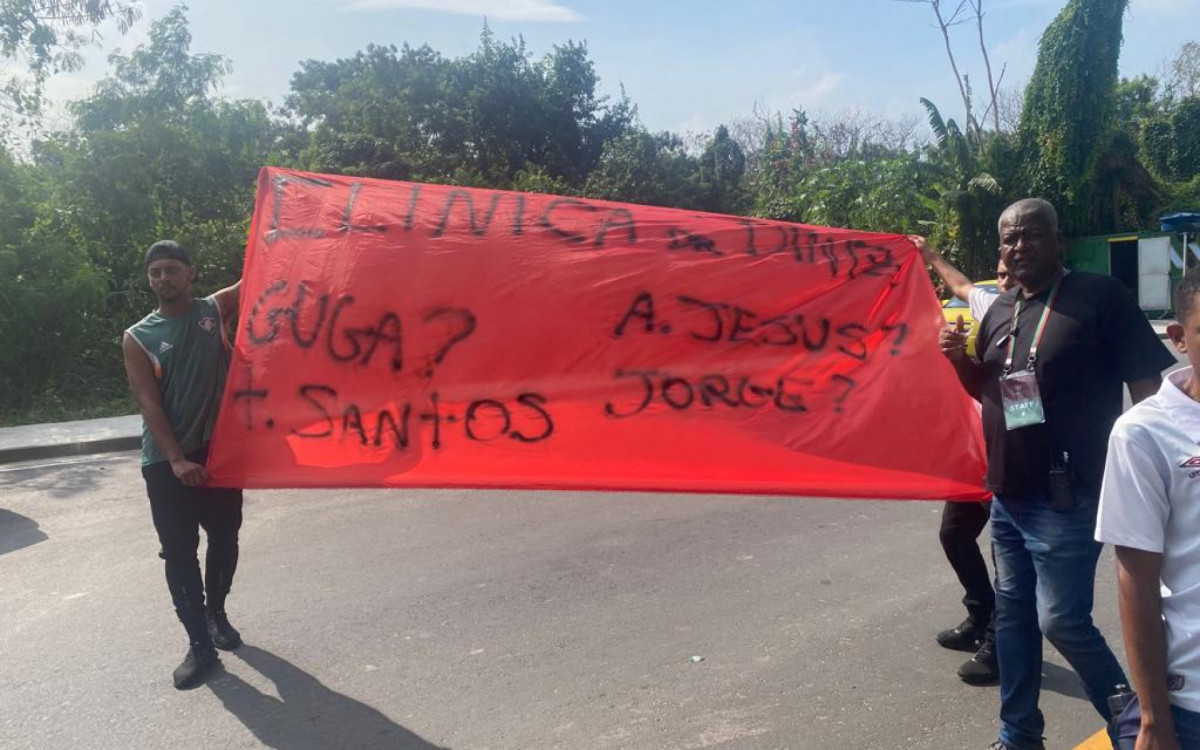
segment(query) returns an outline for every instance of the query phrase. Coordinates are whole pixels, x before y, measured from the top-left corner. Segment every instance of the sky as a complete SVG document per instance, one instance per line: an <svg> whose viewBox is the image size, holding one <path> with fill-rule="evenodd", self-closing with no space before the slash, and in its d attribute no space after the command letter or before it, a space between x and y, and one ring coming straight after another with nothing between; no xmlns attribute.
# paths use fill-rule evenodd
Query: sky
<svg viewBox="0 0 1200 750"><path fill-rule="evenodd" d="M499 38L522 36L536 57L569 40L586 41L605 94L616 96L623 86L649 129L701 133L758 111L788 112L794 107L833 116L851 109L891 118L924 117L919 97L934 100L945 116L961 119L962 103L929 5L898 0L742 0L738 2L699 2L692 0L216 0L196 0L189 10L194 52L220 53L234 64L222 93L229 97L281 101L301 60L346 58L370 44L427 44L450 58L475 50L485 18ZM1186 41L1200 41L1200 0L1133 0L1125 20L1121 75L1158 74ZM1067 0L984 0L985 34L995 73L1005 67L1004 84L1021 86L1035 67L1038 37ZM171 0L142 0L143 17L126 36L106 25L100 47L88 51L86 69L53 78L48 91L57 103L84 96L106 72L106 55L115 48L127 52L147 39L148 24L178 3ZM953 29L953 42L960 66L982 90L985 74L974 24Z"/></svg>

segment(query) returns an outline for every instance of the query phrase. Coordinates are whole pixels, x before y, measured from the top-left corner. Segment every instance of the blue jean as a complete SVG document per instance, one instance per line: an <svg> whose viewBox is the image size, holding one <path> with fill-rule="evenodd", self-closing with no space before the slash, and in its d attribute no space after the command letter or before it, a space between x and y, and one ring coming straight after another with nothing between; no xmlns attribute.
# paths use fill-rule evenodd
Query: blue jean
<svg viewBox="0 0 1200 750"><path fill-rule="evenodd" d="M1170 708L1175 729L1175 734L1182 750L1200 750L1200 713L1181 708L1172 704ZM1141 720L1140 706L1136 698L1115 720L1115 730L1119 737L1116 747L1120 750L1134 750L1139 733Z"/></svg>
<svg viewBox="0 0 1200 750"><path fill-rule="evenodd" d="M996 568L996 642L1000 681L1000 740L1018 750L1039 745L1046 723L1038 705L1041 682L1043 634L1059 650L1082 679L1090 701L1107 723L1111 715L1106 700L1127 677L1092 619L1095 571L1102 545L1093 539L1098 501L1076 488L1074 509L1054 510L1048 495L997 495L991 509L991 526Z"/></svg>
<svg viewBox="0 0 1200 750"><path fill-rule="evenodd" d="M1176 735L1180 743L1182 750L1200 750L1200 713L1195 712L1172 705L1171 711L1176 731Z"/></svg>

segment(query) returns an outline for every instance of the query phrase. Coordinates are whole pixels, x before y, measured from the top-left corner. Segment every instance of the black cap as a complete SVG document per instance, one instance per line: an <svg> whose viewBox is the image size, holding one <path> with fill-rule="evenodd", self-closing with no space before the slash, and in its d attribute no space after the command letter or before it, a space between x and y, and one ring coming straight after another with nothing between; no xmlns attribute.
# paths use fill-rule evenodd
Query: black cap
<svg viewBox="0 0 1200 750"><path fill-rule="evenodd" d="M161 240L156 242L147 250L145 258L145 266L148 267L152 262L163 259L173 259L178 260L189 266L192 265L188 251L178 243L172 240Z"/></svg>

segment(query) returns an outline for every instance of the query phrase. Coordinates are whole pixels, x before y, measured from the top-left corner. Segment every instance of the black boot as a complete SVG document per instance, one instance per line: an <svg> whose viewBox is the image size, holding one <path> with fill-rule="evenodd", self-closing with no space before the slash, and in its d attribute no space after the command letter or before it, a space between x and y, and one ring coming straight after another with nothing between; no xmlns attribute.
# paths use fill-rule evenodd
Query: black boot
<svg viewBox="0 0 1200 750"><path fill-rule="evenodd" d="M212 647L201 644L192 644L184 660L173 672L173 681L176 689L183 690L194 688L202 684L211 671L220 663L216 652Z"/></svg>
<svg viewBox="0 0 1200 750"><path fill-rule="evenodd" d="M173 679L177 689L189 689L200 685L207 675L218 662L217 654L207 626L202 603L200 609L180 613L180 618L189 637L190 647L187 655L182 663L174 670Z"/></svg>
<svg viewBox="0 0 1200 750"><path fill-rule="evenodd" d="M238 648L242 643L240 634L230 623L224 611L211 611L207 613L207 629L214 646L219 649L228 651Z"/></svg>
<svg viewBox="0 0 1200 750"><path fill-rule="evenodd" d="M936 636L937 643L947 649L970 652L976 652L982 643L984 632L977 626L975 618L969 616L964 621L954 628L939 632Z"/></svg>
<svg viewBox="0 0 1200 750"><path fill-rule="evenodd" d="M998 662L993 639L986 639L971 660L967 661L958 669L957 673L964 683L976 686L982 686L996 684L999 680Z"/></svg>

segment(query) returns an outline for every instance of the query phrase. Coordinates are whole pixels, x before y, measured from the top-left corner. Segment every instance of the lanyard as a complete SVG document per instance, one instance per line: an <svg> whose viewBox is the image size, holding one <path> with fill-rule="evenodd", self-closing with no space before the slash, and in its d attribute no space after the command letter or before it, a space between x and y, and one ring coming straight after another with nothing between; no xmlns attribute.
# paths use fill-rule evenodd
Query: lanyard
<svg viewBox="0 0 1200 750"><path fill-rule="evenodd" d="M1045 329L1050 313L1055 302L1061 285L1061 278L1053 285L1033 337L1028 356L1028 368L1032 369L1036 361L1038 346ZM1014 313L1009 338L1007 354L1003 373L1008 374L1012 370L1016 340L1018 333L1018 320L1023 300L1019 294L1014 306Z"/></svg>

